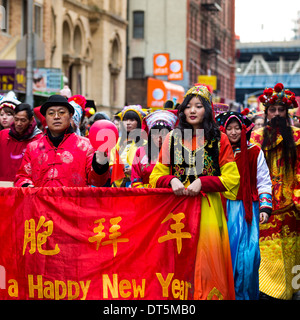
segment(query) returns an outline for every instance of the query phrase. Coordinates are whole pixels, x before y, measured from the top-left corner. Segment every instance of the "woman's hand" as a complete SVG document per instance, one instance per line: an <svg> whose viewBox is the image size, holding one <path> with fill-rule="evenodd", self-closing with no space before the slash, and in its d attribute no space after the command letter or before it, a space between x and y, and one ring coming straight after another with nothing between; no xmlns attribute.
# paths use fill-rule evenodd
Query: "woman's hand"
<svg viewBox="0 0 300 320"><path fill-rule="evenodd" d="M173 191L176 196L180 196L185 195L185 192L186 190L184 186L181 181L177 178L173 178L170 183L171 186Z"/></svg>
<svg viewBox="0 0 300 320"><path fill-rule="evenodd" d="M262 211L261 213L260 211L260 223L263 224L267 223L269 218L269 217L267 213Z"/></svg>
<svg viewBox="0 0 300 320"><path fill-rule="evenodd" d="M187 195L192 196L196 196L200 193L202 186L201 180L199 178L197 179L187 187L186 192L187 190Z"/></svg>

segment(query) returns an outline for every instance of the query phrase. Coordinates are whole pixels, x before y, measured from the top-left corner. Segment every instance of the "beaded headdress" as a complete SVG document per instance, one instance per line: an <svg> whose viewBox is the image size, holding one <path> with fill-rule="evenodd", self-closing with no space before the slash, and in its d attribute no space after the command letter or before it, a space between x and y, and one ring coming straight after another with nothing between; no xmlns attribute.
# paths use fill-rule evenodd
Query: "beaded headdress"
<svg viewBox="0 0 300 320"><path fill-rule="evenodd" d="M185 98L189 95L191 95L200 96L206 100L211 104L212 100L212 97L210 92L206 86L200 84L196 84L196 85L188 90L184 97Z"/></svg>
<svg viewBox="0 0 300 320"><path fill-rule="evenodd" d="M143 118L144 118L146 114L145 113L142 109L142 106L140 105L128 105L130 106L125 106L122 111L121 119L123 120L125 115L128 111L132 111L136 113L138 116L142 124Z"/></svg>
<svg viewBox="0 0 300 320"><path fill-rule="evenodd" d="M295 98L295 94L289 90L288 89L284 89L284 85L282 83L278 83L273 87L275 88L266 88L263 92L263 94L259 96L259 99L265 107L268 107L272 105L278 104L286 107L289 109L297 108L298 104Z"/></svg>
<svg viewBox="0 0 300 320"><path fill-rule="evenodd" d="M9 91L4 98L2 95L0 98L0 109L2 109L4 107L8 107L14 110L17 105L21 104L21 101L18 100L14 92L13 91Z"/></svg>
<svg viewBox="0 0 300 320"><path fill-rule="evenodd" d="M230 112L220 113L216 118L216 120L219 125L221 131L225 133L226 133L226 128L229 122L232 118L235 118L240 124L242 128L244 126L246 133L250 132L253 129L254 125L250 119L246 117L246 115L242 113L232 111L228 111Z"/></svg>
<svg viewBox="0 0 300 320"><path fill-rule="evenodd" d="M153 126L157 125L161 125L169 127L173 130L178 119L176 115L173 113L166 110L158 110L156 111L155 111L150 114L144 119L147 125L149 132Z"/></svg>

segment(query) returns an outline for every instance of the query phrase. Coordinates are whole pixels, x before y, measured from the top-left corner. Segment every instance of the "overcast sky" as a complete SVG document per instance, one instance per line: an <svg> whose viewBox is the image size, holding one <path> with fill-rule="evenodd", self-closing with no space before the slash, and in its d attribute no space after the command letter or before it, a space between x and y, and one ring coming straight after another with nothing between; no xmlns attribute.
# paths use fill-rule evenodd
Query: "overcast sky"
<svg viewBox="0 0 300 320"><path fill-rule="evenodd" d="M236 35L240 36L240 41L243 42L277 41L290 40L294 35L293 29L295 25L294 21L298 18L297 12L300 11L300 0L235 0L236 11L235 24Z"/></svg>

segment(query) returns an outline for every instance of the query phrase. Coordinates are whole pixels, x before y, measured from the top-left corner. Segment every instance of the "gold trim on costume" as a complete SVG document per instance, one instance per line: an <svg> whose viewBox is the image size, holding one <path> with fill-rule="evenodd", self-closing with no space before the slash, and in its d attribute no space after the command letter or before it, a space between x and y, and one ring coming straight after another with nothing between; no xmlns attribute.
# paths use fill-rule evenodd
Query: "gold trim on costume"
<svg viewBox="0 0 300 320"><path fill-rule="evenodd" d="M215 296L219 299L217 300L223 300L224 298L220 291L215 287L214 287L208 295L207 298L207 300L212 300L213 296Z"/></svg>

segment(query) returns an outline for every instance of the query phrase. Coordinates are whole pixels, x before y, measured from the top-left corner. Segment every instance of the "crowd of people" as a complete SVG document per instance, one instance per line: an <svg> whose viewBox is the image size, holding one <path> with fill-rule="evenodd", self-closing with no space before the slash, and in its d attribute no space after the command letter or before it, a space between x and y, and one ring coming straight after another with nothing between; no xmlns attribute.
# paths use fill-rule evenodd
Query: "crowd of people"
<svg viewBox="0 0 300 320"><path fill-rule="evenodd" d="M300 129L292 125L289 109L298 107L294 94L280 83L271 88L266 88L259 98L264 107L264 112L251 120L245 111L240 112L228 110L217 113L212 100L212 93L206 85L197 84L188 90L181 104L174 106L169 100L165 109L150 111L138 105L126 106L111 119L103 112L96 112L93 102L80 95L72 95L67 86L57 95L50 96L43 105L33 110L31 106L20 102L12 91L0 99L0 181L13 181L15 187L80 187L171 188L176 196L201 196L200 230L195 265L195 279L194 298L199 299L209 273L208 269L213 269L215 265L221 266L230 265L231 268L225 268L227 282L224 297L242 300L271 299L300 299L299 289L293 281L293 267L300 264ZM94 150L88 136L90 127L98 120L108 120L113 122L119 130L119 137L116 145L109 152ZM218 258L206 266L202 258L210 259L209 246L205 242L212 236L218 247ZM230 248L225 248L222 240L225 236L229 238Z"/></svg>

